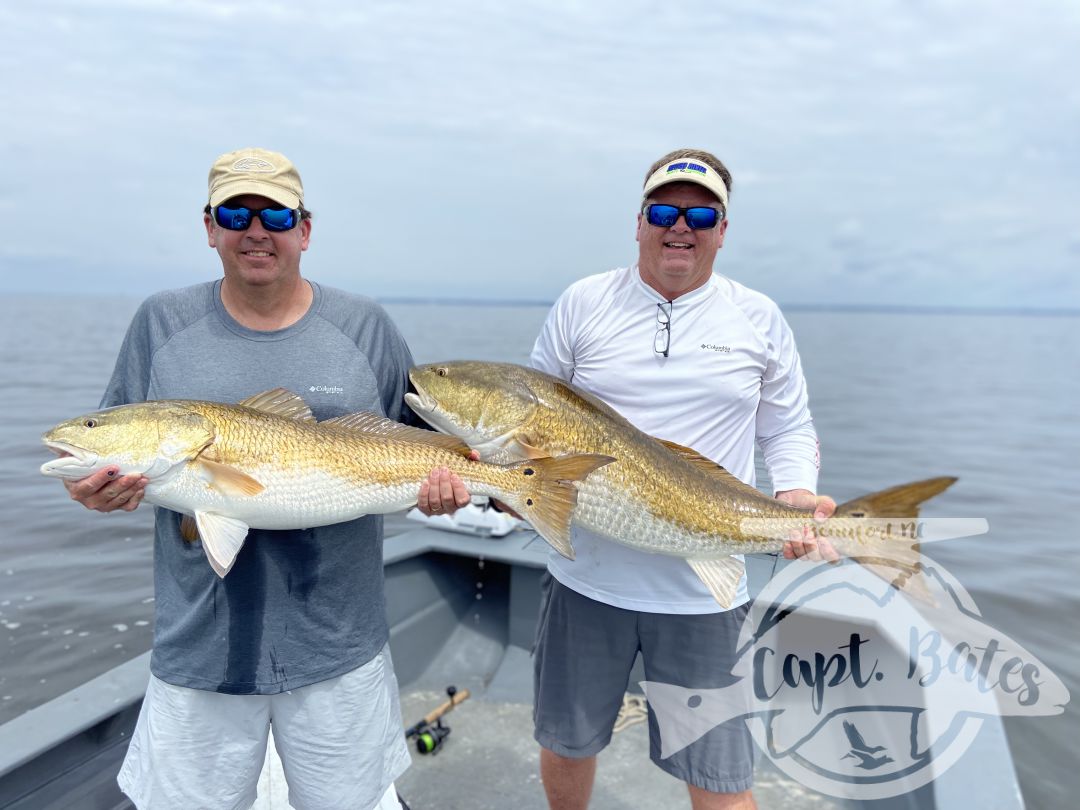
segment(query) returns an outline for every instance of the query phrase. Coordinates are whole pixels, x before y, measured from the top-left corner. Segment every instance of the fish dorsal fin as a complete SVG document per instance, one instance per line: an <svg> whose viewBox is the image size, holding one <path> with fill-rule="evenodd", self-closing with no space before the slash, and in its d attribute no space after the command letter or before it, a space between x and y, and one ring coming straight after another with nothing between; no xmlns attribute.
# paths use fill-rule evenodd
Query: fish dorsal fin
<svg viewBox="0 0 1080 810"><path fill-rule="evenodd" d="M761 495L760 491L743 482L721 466L692 449L679 444L662 439L655 440L688 462L697 469L713 477L726 484L745 491L751 491L756 495Z"/></svg>
<svg viewBox="0 0 1080 810"><path fill-rule="evenodd" d="M719 604L726 609L730 609L737 592L738 585L745 571L744 563L736 557L730 556L717 559L702 560L688 559L688 563Z"/></svg>
<svg viewBox="0 0 1080 810"><path fill-rule="evenodd" d="M238 469L229 465L201 456L192 462L200 467L199 472L208 486L225 496L238 497L251 497L257 495L265 489L260 482Z"/></svg>
<svg viewBox="0 0 1080 810"><path fill-rule="evenodd" d="M370 412L359 412L323 421L319 425L330 425L344 428L371 436L440 447L468 458L472 452L469 446L456 437L402 424Z"/></svg>
<svg viewBox="0 0 1080 810"><path fill-rule="evenodd" d="M249 531L248 525L236 519L208 512L196 512L195 519L202 541L204 550L213 570L222 578L230 571Z"/></svg>
<svg viewBox="0 0 1080 810"><path fill-rule="evenodd" d="M239 402L238 405L299 421L316 421L307 403L298 395L284 388L279 387L257 394Z"/></svg>
<svg viewBox="0 0 1080 810"><path fill-rule="evenodd" d="M182 539L188 542L193 542L199 539L197 523L193 517L189 515L183 515L180 524L180 532Z"/></svg>

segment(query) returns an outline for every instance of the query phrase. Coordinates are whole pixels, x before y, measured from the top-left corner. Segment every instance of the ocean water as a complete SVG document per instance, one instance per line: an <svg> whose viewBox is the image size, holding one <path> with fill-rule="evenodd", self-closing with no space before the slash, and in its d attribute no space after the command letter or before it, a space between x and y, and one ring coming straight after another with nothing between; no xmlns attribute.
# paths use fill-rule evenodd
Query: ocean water
<svg viewBox="0 0 1080 810"><path fill-rule="evenodd" d="M1080 501L1080 427L1074 413L1080 397L1080 318L979 314L789 311L810 388L811 404L822 445L821 489L840 501L885 486L932 475L957 474L960 482L929 505L927 515L987 518L989 534L934 544L925 551L957 577L978 604L984 620L1025 647L1061 678L1075 697L1063 716L1007 719L1006 729L1029 808L1071 807L1080 785L1073 747L1080 734L1076 702L1080 694L1080 645L1075 617L1080 611L1080 559L1075 519ZM38 438L51 424L96 407L136 300L7 298L0 305L0 483L6 496L0 540L0 724L148 649L152 641L151 510L106 515L92 514L68 499L60 483L38 475L38 466L49 457ZM386 305L420 362L469 358L524 362L547 309L542 306L395 304Z"/></svg>

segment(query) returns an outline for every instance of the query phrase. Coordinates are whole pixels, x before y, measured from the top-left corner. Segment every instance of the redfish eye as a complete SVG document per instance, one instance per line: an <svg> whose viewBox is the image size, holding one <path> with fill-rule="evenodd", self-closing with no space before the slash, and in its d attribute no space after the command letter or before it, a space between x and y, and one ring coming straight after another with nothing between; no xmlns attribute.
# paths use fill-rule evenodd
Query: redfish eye
<svg viewBox="0 0 1080 810"><path fill-rule="evenodd" d="M85 420L84 425L87 428L92 428L96 427L98 423L95 419L90 418L90 419Z"/></svg>
<svg viewBox="0 0 1080 810"><path fill-rule="evenodd" d="M448 376L449 372L448 368L444 367L436 367L435 372L438 376L443 377Z"/></svg>

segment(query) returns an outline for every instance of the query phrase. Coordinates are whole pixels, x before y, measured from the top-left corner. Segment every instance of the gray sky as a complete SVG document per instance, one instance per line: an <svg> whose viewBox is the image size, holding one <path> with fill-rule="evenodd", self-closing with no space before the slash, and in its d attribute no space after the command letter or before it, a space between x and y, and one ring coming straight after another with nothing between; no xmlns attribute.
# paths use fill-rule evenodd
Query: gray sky
<svg viewBox="0 0 1080 810"><path fill-rule="evenodd" d="M286 152L301 169L316 224L303 272L319 281L377 296L551 300L572 280L635 260L634 218L646 167L669 149L694 145L717 153L736 177L728 236L715 268L785 303L1080 307L1080 6L1072 1L979 2L975 0L667 3L514 0L502 2L116 2L8 2L0 6L0 108L3 112L0 206L8 234L0 246L0 290L136 296L218 276L221 264L206 245L200 217L209 165L222 152L253 144Z"/></svg>

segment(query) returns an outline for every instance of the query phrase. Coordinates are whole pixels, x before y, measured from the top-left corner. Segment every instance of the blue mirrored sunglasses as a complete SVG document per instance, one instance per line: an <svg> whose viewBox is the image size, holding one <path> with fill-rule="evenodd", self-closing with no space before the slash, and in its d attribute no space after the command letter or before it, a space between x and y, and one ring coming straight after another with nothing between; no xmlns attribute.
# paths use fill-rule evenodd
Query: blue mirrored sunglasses
<svg viewBox="0 0 1080 810"><path fill-rule="evenodd" d="M216 223L223 228L235 231L243 231L248 229L256 215L266 231L279 232L291 230L298 224L301 218L299 210L283 208L271 208L255 209L242 206L232 206L220 205L213 208L213 216Z"/></svg>
<svg viewBox="0 0 1080 810"><path fill-rule="evenodd" d="M694 230L714 228L723 218L723 213L714 207L698 207L680 208L675 206L663 204L650 204L645 207L644 212L650 225L667 228L674 226L680 216L684 217L688 227Z"/></svg>

